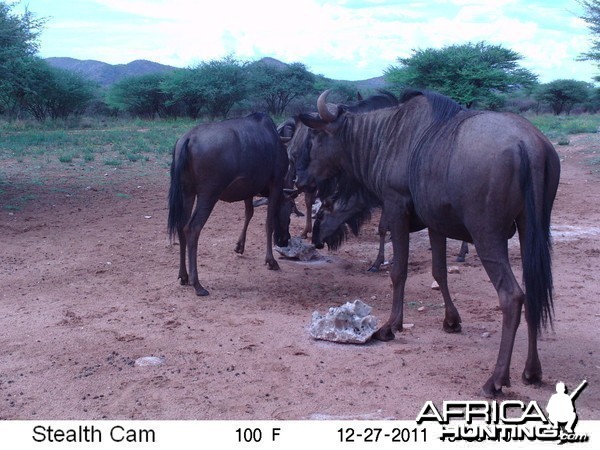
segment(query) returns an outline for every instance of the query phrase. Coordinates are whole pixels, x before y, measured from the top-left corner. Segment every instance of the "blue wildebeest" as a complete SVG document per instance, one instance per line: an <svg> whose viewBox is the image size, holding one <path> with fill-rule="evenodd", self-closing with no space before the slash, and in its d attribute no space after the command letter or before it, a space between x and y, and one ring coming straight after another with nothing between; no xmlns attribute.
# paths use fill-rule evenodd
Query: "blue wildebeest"
<svg viewBox="0 0 600 450"><path fill-rule="evenodd" d="M330 241L330 249L336 249L341 243L341 239L346 236L346 229L343 225L346 219L352 220L348 225L354 234L358 233L356 212L363 211L360 224L370 219L370 211L366 215L365 207L381 206L374 197L367 199L360 196L355 196L351 198L340 199L330 198L324 198L324 204L331 206L334 201L344 201L344 206L340 214L330 218L329 222L322 230L321 238L324 243L324 238L328 236L328 225L332 228L329 231L337 233ZM288 177L296 176L295 163L296 159L307 153L306 148L311 145L311 133L310 128L306 126L297 118L288 118L278 126L278 132L282 137L291 138L288 144L288 154L290 158L290 169L288 173ZM364 100L358 93L358 102L348 105L329 105L328 109L341 107L345 112L360 113L397 106L399 101L395 95L388 91L382 90ZM384 261L385 241L389 228L386 222L385 211L383 207L378 227L379 243L377 256L368 270L370 272L378 272ZM312 218L310 214L311 209L317 196L317 190L315 185L303 186L307 214L305 226L301 236L305 238L313 231ZM327 196L338 197L334 192L336 183L349 182L343 179L335 179L327 185L328 194L323 192L324 188L321 186L320 196ZM463 242L456 261L464 262L468 248L466 242ZM321 222L325 216L321 213Z"/></svg>
<svg viewBox="0 0 600 450"><path fill-rule="evenodd" d="M550 216L559 181L560 163L555 149L540 131L524 118L512 114L465 110L448 98L434 93L412 90L403 95L399 106L362 114L351 114L340 108L334 115L325 106L327 91L317 100L320 119L306 115L301 117L303 123L316 131L311 145L296 167L299 186L322 183L342 175L352 181L345 198L360 195L382 204L391 233L394 256L392 267L393 303L390 317L376 333L375 338L386 341L394 338L394 331L402 329L404 289L407 277L409 233L428 228L432 254L432 273L443 295L445 307L444 331L459 332L461 320L448 292L446 264L446 237L472 242L498 295L503 318L501 341L495 369L482 388L487 397L499 394L504 386L510 386L510 361L523 303L528 327L528 354L522 378L525 383L541 383L542 372L537 347L537 337L542 328L551 322L553 313L551 259ZM523 265L524 293L513 274L508 257L508 240L518 229Z"/></svg>
<svg viewBox="0 0 600 450"><path fill-rule="evenodd" d="M267 114L255 113L243 118L199 125L184 134L176 143L173 152L169 198L168 230L171 236L178 235L180 244L180 262L179 277L182 285L191 284L199 296L208 295L208 291L199 283L197 267L197 250L199 235L218 200L229 202L245 201L245 222L235 249L237 253L244 253L247 227L253 214L252 198L256 195L268 197L266 228L267 245L265 261L269 268L278 271L279 267L273 255L272 244L273 236L277 246L288 246L290 214L293 202L286 197L283 191L284 178L288 168L288 158L286 150L277 133L275 125ZM189 277L186 267L186 249L188 254L190 272Z"/></svg>
<svg viewBox="0 0 600 450"><path fill-rule="evenodd" d="M289 176L295 176L295 160L294 156L303 154L305 146L310 145L310 138L311 132L309 127L307 127L297 118L289 118L277 127L281 136L292 137L288 144L288 153L290 156L290 165ZM357 96L357 101L348 105L338 105L345 111L355 113L361 113L394 106L398 105L398 100L396 96L389 91L379 90L377 93L364 99L359 93ZM313 228L311 211L316 198L316 186L304 186L303 191L305 192L306 220L301 236L305 238L312 232ZM380 224L379 228L380 242L378 256L369 271L377 271L383 262L384 256L384 246L387 229ZM322 188L321 197L325 194ZM337 104L330 107L337 108ZM328 201L325 197L321 200Z"/></svg>

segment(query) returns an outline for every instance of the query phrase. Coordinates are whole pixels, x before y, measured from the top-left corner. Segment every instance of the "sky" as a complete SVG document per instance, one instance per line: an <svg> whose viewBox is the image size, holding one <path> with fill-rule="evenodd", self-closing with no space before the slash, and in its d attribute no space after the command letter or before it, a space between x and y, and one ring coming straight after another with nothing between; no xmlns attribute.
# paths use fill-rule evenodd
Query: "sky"
<svg viewBox="0 0 600 450"><path fill-rule="evenodd" d="M97 60L112 64L124 64L140 58L178 67L188 67L230 55L244 61L253 61L268 56L288 63L299 62L305 64L310 71L334 79L355 81L380 76L400 58L410 57L414 50L483 41L516 51L522 56L521 65L539 76L542 83L565 78L592 82L595 75L600 75L600 69L595 63L576 61L577 56L591 48L591 36L585 22L580 19L583 9L577 0L391 0L209 0L22 0L13 7L13 13L21 13L26 6L36 17L47 19L40 41L40 57L67 57Z"/></svg>

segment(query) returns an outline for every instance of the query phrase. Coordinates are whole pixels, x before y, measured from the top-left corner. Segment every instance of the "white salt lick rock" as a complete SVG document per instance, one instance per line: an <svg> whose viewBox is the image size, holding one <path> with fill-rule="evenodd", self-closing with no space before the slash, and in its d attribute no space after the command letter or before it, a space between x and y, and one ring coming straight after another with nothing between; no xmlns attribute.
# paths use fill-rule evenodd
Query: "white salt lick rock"
<svg viewBox="0 0 600 450"><path fill-rule="evenodd" d="M353 302L349 302L339 307L331 307L326 315L321 315L318 311L313 312L312 319L309 330L311 336L316 339L345 343L363 344L370 339L377 329L377 319L370 314L372 308L358 299Z"/></svg>
<svg viewBox="0 0 600 450"><path fill-rule="evenodd" d="M164 358L157 357L153 356L144 356L146 357L141 357L136 360L135 362L135 366L141 367L150 366L159 366L163 364L164 362Z"/></svg>
<svg viewBox="0 0 600 450"><path fill-rule="evenodd" d="M284 257L291 259L297 259L301 261L309 261L314 258L318 256L314 245L305 243L303 239L299 237L294 237L290 239L288 247L281 247L275 246L274 249Z"/></svg>

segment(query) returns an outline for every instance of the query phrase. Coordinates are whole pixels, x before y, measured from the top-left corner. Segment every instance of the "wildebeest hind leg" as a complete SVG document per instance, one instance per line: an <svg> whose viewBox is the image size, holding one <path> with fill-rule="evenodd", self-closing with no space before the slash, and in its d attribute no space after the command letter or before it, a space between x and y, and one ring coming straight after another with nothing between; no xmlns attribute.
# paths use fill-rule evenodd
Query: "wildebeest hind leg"
<svg viewBox="0 0 600 450"><path fill-rule="evenodd" d="M451 298L448 287L447 282L446 245L446 238L443 236L429 229L429 234L432 256L432 274L435 280L438 284L443 297L445 309L445 317L443 323L443 330L449 333L461 332L461 319L457 310Z"/></svg>
<svg viewBox="0 0 600 450"><path fill-rule="evenodd" d="M245 204L245 220L243 228L237 243L234 251L237 253L242 254L244 253L245 247L246 235L249 223L254 213L254 209L252 197L248 199L244 200Z"/></svg>
<svg viewBox="0 0 600 450"><path fill-rule="evenodd" d="M459 253L456 258L456 262L465 262L465 258L469 251L468 248L468 244L466 241L462 241L461 246Z"/></svg>
<svg viewBox="0 0 600 450"><path fill-rule="evenodd" d="M475 247L482 263L488 275L498 294L500 307L502 312L502 330L500 347L494 372L483 387L483 394L491 398L501 393L504 386L510 387L510 365L516 332L520 322L521 311L524 300L524 294L515 278L510 266L508 256L508 246L506 240L488 236L475 241Z"/></svg>
<svg viewBox="0 0 600 450"><path fill-rule="evenodd" d="M184 230L186 234L187 245L190 275L190 283L194 288L198 296L205 296L210 293L200 284L198 275L197 264L197 252L199 236L201 231L209 217L217 200L209 200L198 197L196 208L190 220Z"/></svg>
<svg viewBox="0 0 600 450"><path fill-rule="evenodd" d="M178 229L178 234L180 250L180 265L178 277L181 285L187 285L189 282L189 276L186 267L186 248L187 244L185 234L182 229Z"/></svg>
<svg viewBox="0 0 600 450"><path fill-rule="evenodd" d="M186 256L187 242L186 235L184 231L184 224L188 222L191 216L195 199L195 193L186 192L183 197L183 203L184 217L177 229L180 249L180 264L178 277L181 285L187 285L189 282L189 277L186 266Z"/></svg>

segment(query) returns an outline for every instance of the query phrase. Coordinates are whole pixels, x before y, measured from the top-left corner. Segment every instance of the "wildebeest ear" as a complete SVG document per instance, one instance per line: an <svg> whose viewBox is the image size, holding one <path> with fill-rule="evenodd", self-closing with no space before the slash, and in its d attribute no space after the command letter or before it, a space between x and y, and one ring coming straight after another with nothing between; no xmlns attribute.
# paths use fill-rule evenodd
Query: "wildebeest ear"
<svg viewBox="0 0 600 450"><path fill-rule="evenodd" d="M318 117L315 117L309 114L301 114L299 117L300 121L309 128L325 132L331 135L335 134L337 130L340 123L339 117L344 110L340 107L339 111L340 113L337 120L334 122L329 122L322 119Z"/></svg>
<svg viewBox="0 0 600 450"><path fill-rule="evenodd" d="M328 123L319 117L316 117L312 115L303 113L299 115L300 121L306 126L313 129L318 129L320 130L325 128Z"/></svg>

